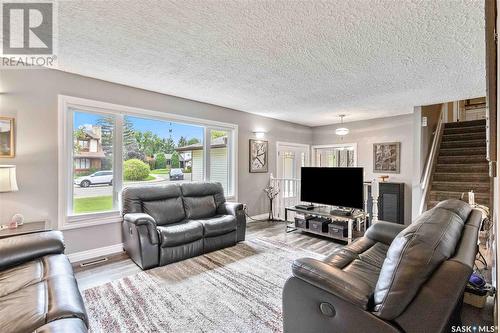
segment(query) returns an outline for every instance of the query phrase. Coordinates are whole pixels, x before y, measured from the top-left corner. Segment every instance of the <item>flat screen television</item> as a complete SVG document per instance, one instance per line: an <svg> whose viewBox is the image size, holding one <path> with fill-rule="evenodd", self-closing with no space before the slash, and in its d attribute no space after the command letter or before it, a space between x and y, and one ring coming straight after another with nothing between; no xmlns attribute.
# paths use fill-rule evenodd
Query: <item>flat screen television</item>
<svg viewBox="0 0 500 333"><path fill-rule="evenodd" d="M349 208L364 209L363 168L355 167L301 167L301 201L311 203L315 203L341 207Z"/></svg>

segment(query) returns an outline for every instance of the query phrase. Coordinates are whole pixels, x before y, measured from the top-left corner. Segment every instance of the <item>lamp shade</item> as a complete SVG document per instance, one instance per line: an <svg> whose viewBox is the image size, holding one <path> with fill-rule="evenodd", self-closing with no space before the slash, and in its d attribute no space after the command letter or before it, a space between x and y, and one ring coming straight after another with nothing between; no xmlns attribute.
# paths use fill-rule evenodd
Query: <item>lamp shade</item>
<svg viewBox="0 0 500 333"><path fill-rule="evenodd" d="M349 129L347 128L341 127L343 128L338 128L335 130L335 134L341 136L347 135L349 133Z"/></svg>
<svg viewBox="0 0 500 333"><path fill-rule="evenodd" d="M18 191L18 188L16 178L16 169L14 165L0 165L0 192L9 192Z"/></svg>

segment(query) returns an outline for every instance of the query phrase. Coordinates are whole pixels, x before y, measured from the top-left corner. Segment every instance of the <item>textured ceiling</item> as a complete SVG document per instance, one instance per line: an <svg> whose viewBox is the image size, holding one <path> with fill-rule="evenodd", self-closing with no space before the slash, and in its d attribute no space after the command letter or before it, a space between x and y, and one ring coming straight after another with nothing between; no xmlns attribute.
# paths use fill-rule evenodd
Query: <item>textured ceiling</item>
<svg viewBox="0 0 500 333"><path fill-rule="evenodd" d="M154 1L129 1L60 1L58 14L59 42L58 53L59 69L101 79L232 108L265 116L313 126L338 122L338 114L346 113L345 122L413 112L413 106L485 95L484 26L483 1L371 1L367 0L322 2L318 1Z"/></svg>

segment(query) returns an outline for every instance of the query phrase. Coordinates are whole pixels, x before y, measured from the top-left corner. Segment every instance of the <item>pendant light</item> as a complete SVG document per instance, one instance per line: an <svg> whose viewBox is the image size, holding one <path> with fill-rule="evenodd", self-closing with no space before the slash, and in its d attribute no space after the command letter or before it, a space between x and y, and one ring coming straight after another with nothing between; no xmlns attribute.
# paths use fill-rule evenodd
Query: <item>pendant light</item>
<svg viewBox="0 0 500 333"><path fill-rule="evenodd" d="M339 136L344 136L348 134L349 133L349 129L344 127L342 127L343 123L343 118L346 116L343 114L341 115L339 115L339 116L341 120L341 127L340 127L335 130L335 134Z"/></svg>

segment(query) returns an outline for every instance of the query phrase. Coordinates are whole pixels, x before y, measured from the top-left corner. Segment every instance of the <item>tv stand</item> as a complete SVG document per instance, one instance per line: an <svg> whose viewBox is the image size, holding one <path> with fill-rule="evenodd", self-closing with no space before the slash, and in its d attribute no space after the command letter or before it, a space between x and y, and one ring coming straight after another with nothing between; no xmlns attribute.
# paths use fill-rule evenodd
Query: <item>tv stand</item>
<svg viewBox="0 0 500 333"><path fill-rule="evenodd" d="M347 216L352 216L353 212L353 209L339 208L335 209L332 209L330 212L331 215L338 216L344 216L349 217Z"/></svg>
<svg viewBox="0 0 500 333"><path fill-rule="evenodd" d="M348 236L344 239L348 244L352 242L353 238L353 228L354 222L357 222L357 231L361 233L361 223L366 230L366 222L367 214L361 210L350 211L352 212L347 216L343 210L341 214L338 214L333 210L325 206L316 206L312 209L300 209L295 206L285 207L285 213L286 233L298 230L305 232L316 234L326 237L338 239L337 237L331 237L328 232L317 232L307 228L302 228L296 227L294 222L288 220L288 213L293 212L302 214L305 216L315 216L330 219L333 221L346 223L348 227Z"/></svg>

